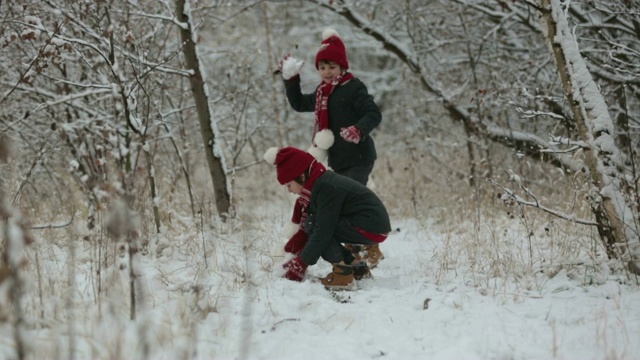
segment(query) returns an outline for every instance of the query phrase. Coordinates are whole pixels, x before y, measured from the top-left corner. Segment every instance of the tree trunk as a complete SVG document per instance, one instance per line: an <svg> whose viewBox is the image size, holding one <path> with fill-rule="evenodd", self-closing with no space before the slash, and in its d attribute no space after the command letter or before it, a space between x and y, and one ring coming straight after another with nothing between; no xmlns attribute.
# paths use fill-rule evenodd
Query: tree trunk
<svg viewBox="0 0 640 360"><path fill-rule="evenodd" d="M196 47L196 35L192 26L189 10L185 5L185 0L176 0L176 11L178 19L183 25L179 28L183 45L183 52L187 67L191 72L189 78L200 125L202 137L206 151L206 157L213 184L217 211L223 219L231 215L231 192L229 188L225 169L224 156L221 147L217 129L212 117L208 102L208 97L204 78L200 69L200 65Z"/></svg>
<svg viewBox="0 0 640 360"><path fill-rule="evenodd" d="M625 262L627 269L636 274L640 274L640 240L638 234L637 221L638 213L633 213L629 203L629 197L624 193L625 185L625 175L621 160L621 155L614 138L614 127L605 102L583 60L561 4L559 0L539 0L540 22L547 41L555 61L562 84L576 122L579 135L589 146L589 150L585 152L585 161L589 169L590 182L593 187L589 193L592 203L592 208L598 224L598 231L609 255L620 259Z"/></svg>

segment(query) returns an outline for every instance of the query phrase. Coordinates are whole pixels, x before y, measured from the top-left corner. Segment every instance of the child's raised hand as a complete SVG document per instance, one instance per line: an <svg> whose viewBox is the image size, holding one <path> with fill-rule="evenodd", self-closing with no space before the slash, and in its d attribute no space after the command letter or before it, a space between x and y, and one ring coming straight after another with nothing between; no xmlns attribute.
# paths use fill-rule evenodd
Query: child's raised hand
<svg viewBox="0 0 640 360"><path fill-rule="evenodd" d="M279 63L278 68L282 75L285 80L289 80L299 74L299 72L304 63L304 61L295 58L289 53L283 57Z"/></svg>
<svg viewBox="0 0 640 360"><path fill-rule="evenodd" d="M285 61L290 58L291 58L291 54L289 53L288 53L283 56L283 58L279 61L278 66L278 72L282 73L283 65L284 61Z"/></svg>

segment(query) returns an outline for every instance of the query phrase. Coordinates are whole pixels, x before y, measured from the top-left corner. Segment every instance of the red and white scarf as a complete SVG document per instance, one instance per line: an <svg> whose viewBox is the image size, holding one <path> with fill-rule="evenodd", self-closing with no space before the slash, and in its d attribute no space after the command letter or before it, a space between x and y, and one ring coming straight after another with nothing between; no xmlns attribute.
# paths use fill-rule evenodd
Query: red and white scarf
<svg viewBox="0 0 640 360"><path fill-rule="evenodd" d="M312 139L314 139L317 132L329 128L328 99L330 95L335 89L336 87L341 85L354 78L353 74L345 72L334 79L330 84L323 81L321 83L318 87L316 92L315 113L315 124Z"/></svg>
<svg viewBox="0 0 640 360"><path fill-rule="evenodd" d="M303 188L300 195L296 201L294 207L292 222L300 224L300 228L304 230L304 223L308 216L307 208L310 202L310 198L313 185L319 176L323 174L326 170L326 167L322 164L316 161L314 161L311 165L308 179L304 182Z"/></svg>

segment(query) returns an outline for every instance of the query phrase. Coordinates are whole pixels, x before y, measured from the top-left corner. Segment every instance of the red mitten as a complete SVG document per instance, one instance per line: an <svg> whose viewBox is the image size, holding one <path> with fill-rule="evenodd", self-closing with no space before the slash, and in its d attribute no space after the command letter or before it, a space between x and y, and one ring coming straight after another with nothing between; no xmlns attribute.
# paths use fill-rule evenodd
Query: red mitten
<svg viewBox="0 0 640 360"><path fill-rule="evenodd" d="M308 235L300 228L291 238L285 245L284 249L285 251L296 255L300 253L306 244L308 239Z"/></svg>
<svg viewBox="0 0 640 360"><path fill-rule="evenodd" d="M360 129L355 126L351 126L346 128L341 128L341 130L340 134L343 139L349 142L356 144L360 142L361 138L361 133Z"/></svg>
<svg viewBox="0 0 640 360"><path fill-rule="evenodd" d="M289 280L301 282L303 280L307 267L308 267L298 255L296 257L287 262L282 267L288 271L285 274L285 278L289 279Z"/></svg>

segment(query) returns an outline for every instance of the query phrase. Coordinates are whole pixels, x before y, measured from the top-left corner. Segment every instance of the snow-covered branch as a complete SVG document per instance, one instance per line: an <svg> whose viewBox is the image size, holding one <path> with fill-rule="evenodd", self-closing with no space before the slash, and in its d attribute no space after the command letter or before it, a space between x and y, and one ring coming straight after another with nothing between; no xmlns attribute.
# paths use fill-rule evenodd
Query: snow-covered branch
<svg viewBox="0 0 640 360"><path fill-rule="evenodd" d="M62 223L54 223L44 224L33 225L29 228L33 230L52 229L57 229L66 227L72 224L74 220L75 216L75 211L71 211L72 215L70 219L66 222Z"/></svg>
<svg viewBox="0 0 640 360"><path fill-rule="evenodd" d="M518 195L513 191L499 184L494 179L484 179L494 186L500 188L503 192L499 198L505 205L510 206L517 204L537 208L547 213L562 219L572 222L584 225L597 226L597 222L591 220L578 218L573 214L567 214L547 207L541 204L537 197L528 189L519 183L520 188L529 196L533 198L533 201L528 201Z"/></svg>

